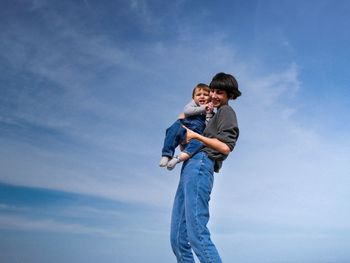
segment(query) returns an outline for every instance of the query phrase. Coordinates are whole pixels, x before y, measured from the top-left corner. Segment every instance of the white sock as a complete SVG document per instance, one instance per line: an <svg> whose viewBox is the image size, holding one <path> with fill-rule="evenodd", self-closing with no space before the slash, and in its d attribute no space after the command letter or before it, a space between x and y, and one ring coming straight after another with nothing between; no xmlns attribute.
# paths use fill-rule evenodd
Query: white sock
<svg viewBox="0 0 350 263"><path fill-rule="evenodd" d="M176 156L170 160L167 164L167 169L170 170L174 169L177 163L179 163L183 161L177 156Z"/></svg>
<svg viewBox="0 0 350 263"><path fill-rule="evenodd" d="M167 156L162 156L160 160L159 165L160 167L164 167L167 166L168 163L170 158Z"/></svg>

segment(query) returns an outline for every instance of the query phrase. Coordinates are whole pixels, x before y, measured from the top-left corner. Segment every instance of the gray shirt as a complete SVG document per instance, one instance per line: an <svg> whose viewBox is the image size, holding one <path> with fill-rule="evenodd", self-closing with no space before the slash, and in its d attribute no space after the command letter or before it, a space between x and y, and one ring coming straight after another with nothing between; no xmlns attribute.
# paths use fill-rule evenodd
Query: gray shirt
<svg viewBox="0 0 350 263"><path fill-rule="evenodd" d="M236 115L233 109L228 105L224 105L219 108L214 116L208 123L203 133L204 136L211 138L216 138L229 146L231 152L235 146L237 140L239 136L239 132L237 120ZM225 155L209 147L205 146L202 151L206 152L209 158L215 161L214 169L215 173L219 171L222 165L223 160L225 160L228 155Z"/></svg>

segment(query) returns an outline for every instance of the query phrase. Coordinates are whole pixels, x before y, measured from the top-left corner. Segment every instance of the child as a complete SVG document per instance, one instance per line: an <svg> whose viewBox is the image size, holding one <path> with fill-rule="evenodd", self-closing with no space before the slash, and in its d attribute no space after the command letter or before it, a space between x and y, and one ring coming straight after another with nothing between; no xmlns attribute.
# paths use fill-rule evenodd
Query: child
<svg viewBox="0 0 350 263"><path fill-rule="evenodd" d="M200 134L204 131L207 122L213 115L213 107L210 101L209 91L209 86L200 82L192 91L192 100L185 106L183 115L169 127L166 131L166 135L162 152L162 157L158 166L164 167L166 166L168 170L172 170L176 165L178 163L186 160L201 149L203 144L197 140L191 140L188 144L182 145L184 150L177 156L173 157L176 147L183 143L187 132L183 126L184 125L190 129L195 131ZM184 114L185 118L182 118Z"/></svg>

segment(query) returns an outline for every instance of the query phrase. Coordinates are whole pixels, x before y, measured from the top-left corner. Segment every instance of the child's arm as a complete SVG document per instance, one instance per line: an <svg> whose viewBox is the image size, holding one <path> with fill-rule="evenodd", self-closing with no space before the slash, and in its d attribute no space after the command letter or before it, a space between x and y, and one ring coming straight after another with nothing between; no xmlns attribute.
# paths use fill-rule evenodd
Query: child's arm
<svg viewBox="0 0 350 263"><path fill-rule="evenodd" d="M184 112L185 117L187 117L195 115L204 114L206 113L207 105L197 105L192 99L184 108L183 114Z"/></svg>

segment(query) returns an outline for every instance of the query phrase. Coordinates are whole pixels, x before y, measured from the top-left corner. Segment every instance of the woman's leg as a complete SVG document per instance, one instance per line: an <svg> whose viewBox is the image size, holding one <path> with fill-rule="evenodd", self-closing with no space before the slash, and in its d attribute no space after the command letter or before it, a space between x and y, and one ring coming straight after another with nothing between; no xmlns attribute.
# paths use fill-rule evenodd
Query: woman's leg
<svg viewBox="0 0 350 263"><path fill-rule="evenodd" d="M181 176L177 191L175 197L172 213L171 226L171 231L170 235L171 243L172 248L175 255L178 263L195 263L192 252L191 247L189 243L186 226L185 211L185 201L183 181Z"/></svg>
<svg viewBox="0 0 350 263"><path fill-rule="evenodd" d="M183 182L185 201L185 220L187 228L187 233L190 244L194 252L195 252L201 263L220 263L222 262L215 246L211 240L209 229L206 227L209 220L209 204L210 196L213 185L213 161L209 159L204 152L199 152L190 159L183 168L182 174L184 182Z"/></svg>

